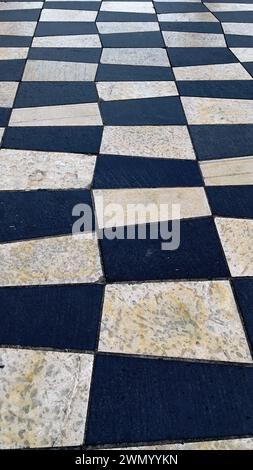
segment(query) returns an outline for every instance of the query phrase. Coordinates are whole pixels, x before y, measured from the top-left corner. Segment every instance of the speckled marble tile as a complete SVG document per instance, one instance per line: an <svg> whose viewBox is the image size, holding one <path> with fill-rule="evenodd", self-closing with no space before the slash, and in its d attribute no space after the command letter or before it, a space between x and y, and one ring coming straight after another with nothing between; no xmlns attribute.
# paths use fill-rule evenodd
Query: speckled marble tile
<svg viewBox="0 0 253 470"><path fill-rule="evenodd" d="M123 284L106 285L99 345L99 351L116 352L128 354L141 354L174 357L243 362L252 362L246 339L229 282L225 281L204 281L194 282L163 283Z"/></svg>
<svg viewBox="0 0 253 470"><path fill-rule="evenodd" d="M102 120L100 114L99 108L97 103L83 103L79 104L71 105L49 106L24 108L18 108L13 110L10 118L9 125L11 127L59 126L97 126L102 125Z"/></svg>
<svg viewBox="0 0 253 470"><path fill-rule="evenodd" d="M32 22L26 21L28 22L1 22L0 35L1 36L5 35L12 36L33 36L37 24L36 22Z"/></svg>
<svg viewBox="0 0 253 470"><path fill-rule="evenodd" d="M72 10L66 9L67 10L61 9L43 9L41 14L40 21L47 22L55 22L53 21L62 22L90 22L95 21L97 15L97 11Z"/></svg>
<svg viewBox="0 0 253 470"><path fill-rule="evenodd" d="M240 100L228 99L193 97L182 97L181 99L186 116L189 124L253 124L253 108L251 100Z"/></svg>
<svg viewBox="0 0 253 470"><path fill-rule="evenodd" d="M0 448L50 447L82 445L83 440L93 361L92 355L39 351L11 349L4 348L0 350L0 364L4 367L0 368L1 410Z"/></svg>
<svg viewBox="0 0 253 470"><path fill-rule="evenodd" d="M0 107L4 107L9 108L13 105L14 100L18 86L18 82L0 82Z"/></svg>
<svg viewBox="0 0 253 470"><path fill-rule="evenodd" d="M200 162L200 167L205 181L205 185L210 186L240 185L253 185L253 156L248 157L232 158L230 159L207 161Z"/></svg>
<svg viewBox="0 0 253 470"><path fill-rule="evenodd" d="M154 7L152 2L134 1L126 2L128 1L103 1L101 7L101 11L123 12L130 13L155 13Z"/></svg>
<svg viewBox="0 0 253 470"><path fill-rule="evenodd" d="M28 48L24 48L20 47L21 48L0 47L0 60L19 59L25 59L27 56L28 52Z"/></svg>
<svg viewBox="0 0 253 470"><path fill-rule="evenodd" d="M188 218L206 216L211 214L204 190L204 188L175 188L129 189L93 190L98 223L100 228L116 226L122 226L171 220L176 217L172 212L172 205L176 204L180 205L180 218ZM115 211L115 205L120 202L120 212ZM143 207L141 211L139 209L137 217L136 209L139 204ZM146 213L145 208L148 209Z"/></svg>
<svg viewBox="0 0 253 470"><path fill-rule="evenodd" d="M0 11L16 10L31 9L39 9L43 7L43 2L36 1L36 2L31 1L27 2L19 1L20 2L10 1L3 1L5 2L0 2Z"/></svg>
<svg viewBox="0 0 253 470"><path fill-rule="evenodd" d="M165 43L167 47L226 47L224 36L222 34L206 33L185 32L169 31L164 31L162 32L164 39Z"/></svg>
<svg viewBox="0 0 253 470"><path fill-rule="evenodd" d="M190 442L174 444L168 444L151 446L131 447L120 449L123 450L155 450L159 451L170 450L174 451L189 450L253 450L253 438L240 438L236 439L220 440L214 441L194 442ZM117 450L120 448L114 448Z"/></svg>
<svg viewBox="0 0 253 470"><path fill-rule="evenodd" d="M26 190L49 189L89 188L91 184L96 160L96 156L77 154L55 153L2 149L0 152L0 172L1 176L0 183L0 190Z"/></svg>
<svg viewBox="0 0 253 470"><path fill-rule="evenodd" d="M99 37L99 35L95 34L83 35L53 36L35 37L32 43L32 47L44 47L63 48L67 47L70 48L75 47L79 48L92 47L97 48L101 47L101 43Z"/></svg>
<svg viewBox="0 0 253 470"><path fill-rule="evenodd" d="M159 24L156 22L98 22L96 23L99 33L102 34L123 33L140 32L144 32L159 31Z"/></svg>
<svg viewBox="0 0 253 470"><path fill-rule="evenodd" d="M225 34L240 35L246 35L250 36L253 35L253 23L232 23L224 22L223 24L222 22L223 29Z"/></svg>
<svg viewBox="0 0 253 470"><path fill-rule="evenodd" d="M196 159L187 128L184 126L105 126L103 134L100 152L104 154L126 155L133 156L156 157L186 159Z"/></svg>
<svg viewBox="0 0 253 470"><path fill-rule="evenodd" d="M229 64L221 64L203 65L197 66L177 67L173 68L174 73L177 80L251 80L252 78L249 73L245 70L241 64L237 63L233 63Z"/></svg>
<svg viewBox="0 0 253 470"><path fill-rule="evenodd" d="M172 13L158 14L158 18L159 22L218 22L217 18L209 12L187 12L183 13Z"/></svg>
<svg viewBox="0 0 253 470"><path fill-rule="evenodd" d="M178 92L175 83L171 81L153 81L149 82L145 81L146 82L98 82L97 87L99 98L106 101L115 100L133 99L144 98L160 97L165 96L174 96L178 95Z"/></svg>
<svg viewBox="0 0 253 470"><path fill-rule="evenodd" d="M108 64L144 66L156 66L165 67L170 65L169 60L167 54L165 50L160 48L150 48L152 49L144 48L104 48L102 52L101 58L100 62L104 64Z"/></svg>
<svg viewBox="0 0 253 470"><path fill-rule="evenodd" d="M24 74L22 80L25 81L94 81L97 69L97 64L89 63L63 62L58 61L34 60L28 60L25 67Z"/></svg>
<svg viewBox="0 0 253 470"><path fill-rule="evenodd" d="M227 260L230 271L233 276L253 276L253 254L252 249L253 227L253 220L226 218L216 218L215 220L217 228Z"/></svg>
<svg viewBox="0 0 253 470"><path fill-rule="evenodd" d="M89 234L84 234L76 236L69 236L55 237L3 244L0 244L0 262L1 266L0 279L0 286L36 285L96 282L102 277L102 273L97 243L97 240Z"/></svg>
<svg viewBox="0 0 253 470"><path fill-rule="evenodd" d="M230 48L231 52L236 56L239 61L244 62L248 62L253 61L253 47L251 48L243 48L237 47L239 48Z"/></svg>

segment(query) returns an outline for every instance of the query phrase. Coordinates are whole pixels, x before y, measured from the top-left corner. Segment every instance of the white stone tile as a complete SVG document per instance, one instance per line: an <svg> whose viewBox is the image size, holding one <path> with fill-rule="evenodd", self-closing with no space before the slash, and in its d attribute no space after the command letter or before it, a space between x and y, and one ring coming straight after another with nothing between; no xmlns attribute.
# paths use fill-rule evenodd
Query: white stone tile
<svg viewBox="0 0 253 470"><path fill-rule="evenodd" d="M189 135L188 131L186 126L105 126L104 128L100 153L108 154L132 156L155 157L167 158L186 159L192 160L196 158L194 152Z"/></svg>
<svg viewBox="0 0 253 470"><path fill-rule="evenodd" d="M77 47L83 48L81 47L94 47L98 48L102 46L101 45L100 39L98 34L91 34L87 35L78 35L56 36L51 36L35 37L33 40L32 47L55 47L57 48L62 47L66 48Z"/></svg>
<svg viewBox="0 0 253 470"><path fill-rule="evenodd" d="M97 11L72 10L66 9L68 10L58 9L43 9L41 14L40 21L46 22L50 21L51 22L55 21L58 22L91 22L95 21L97 15Z"/></svg>
<svg viewBox="0 0 253 470"><path fill-rule="evenodd" d="M248 62L253 61L253 47L251 48L230 48L230 49L232 52L237 58L239 60L242 62Z"/></svg>
<svg viewBox="0 0 253 470"><path fill-rule="evenodd" d="M17 59L25 59L27 56L29 48L23 48L22 47L18 48L12 47L14 48L8 47L0 47L0 60ZM1 62L0 64L1 66Z"/></svg>
<svg viewBox="0 0 253 470"><path fill-rule="evenodd" d="M53 126L91 126L102 125L102 120L100 114L99 108L97 103L80 103L82 104L66 105L52 106L34 107L13 109L11 115L9 123L9 127L22 127Z"/></svg>
<svg viewBox="0 0 253 470"><path fill-rule="evenodd" d="M0 35L19 36L33 36L37 23L36 22L32 22L26 21L28 22L1 22Z"/></svg>
<svg viewBox="0 0 253 470"><path fill-rule="evenodd" d="M100 62L106 64L128 65L141 66L168 66L170 65L168 57L165 49L159 48L150 48L152 49L144 48L104 48L102 52L101 58Z"/></svg>
<svg viewBox="0 0 253 470"><path fill-rule="evenodd" d="M223 24L222 22L223 29L225 34L249 35L249 36L253 35L253 23L232 23L224 22Z"/></svg>
<svg viewBox="0 0 253 470"><path fill-rule="evenodd" d="M194 188L157 188L147 189L143 188L94 190L93 192L99 228L121 227L131 225L141 224L165 221L171 220L177 218L187 218L207 216L211 214L204 189L199 187ZM173 205L180 205L180 214L172 214Z"/></svg>
<svg viewBox="0 0 253 470"><path fill-rule="evenodd" d="M86 418L93 362L93 355L62 352L40 351L21 349L4 348L0 350L0 362L4 367L0 369L1 410L0 447L4 449L34 447L73 446L82 444Z"/></svg>
<svg viewBox="0 0 253 470"><path fill-rule="evenodd" d="M159 31L159 26L158 22L98 22L96 23L99 33L101 34L124 33L144 32Z"/></svg>
<svg viewBox="0 0 253 470"><path fill-rule="evenodd" d="M179 95L175 83L172 81L152 81L150 82L98 82L97 87L99 98L106 101L115 100L133 99L144 98L161 97L170 96L174 96Z"/></svg>
<svg viewBox="0 0 253 470"><path fill-rule="evenodd" d="M177 67L173 69L176 79L177 80L249 80L253 78L251 76L240 63L232 63L230 64L221 64L201 65L197 66Z"/></svg>
<svg viewBox="0 0 253 470"><path fill-rule="evenodd" d="M223 99L217 98L181 97L181 99L188 123L193 124L253 124L253 104L252 100Z"/></svg>
<svg viewBox="0 0 253 470"><path fill-rule="evenodd" d="M221 159L209 161L204 161L200 162L200 167L205 181L205 185L210 186L242 185L253 185L253 155L248 157L232 158Z"/></svg>
<svg viewBox="0 0 253 470"><path fill-rule="evenodd" d="M132 13L155 13L154 7L152 2L134 1L126 2L128 1L103 1L101 7L101 11L123 12Z"/></svg>
<svg viewBox="0 0 253 470"><path fill-rule="evenodd" d="M8 108L12 107L15 97L18 86L18 82L0 82L0 107L3 107Z"/></svg>
<svg viewBox="0 0 253 470"><path fill-rule="evenodd" d="M204 3L205 6L210 10L214 12L225 12L242 11L246 12L247 11L253 11L253 5L249 3Z"/></svg>
<svg viewBox="0 0 253 470"><path fill-rule="evenodd" d="M25 68L22 80L25 81L88 81L94 81L97 69L97 64L91 63L62 62L58 61L32 60L28 60Z"/></svg>
<svg viewBox="0 0 253 470"><path fill-rule="evenodd" d="M4 244L0 244L0 262L1 266L0 277L0 286L44 285L55 284L92 283L99 281L101 279L102 273L98 248L97 240L88 233L74 236L70 235L58 237L54 237L17 242Z"/></svg>
<svg viewBox="0 0 253 470"><path fill-rule="evenodd" d="M43 6L43 2L35 1L36 2L31 1L27 2L23 1L18 2L12 1L1 1L0 4L0 11L15 10L34 9L41 9Z"/></svg>
<svg viewBox="0 0 253 470"><path fill-rule="evenodd" d="M0 190L27 190L50 189L90 188L93 177L96 157L90 155L59 153L54 153L24 150L18 150L2 149L0 152Z"/></svg>
<svg viewBox="0 0 253 470"><path fill-rule="evenodd" d="M115 284L106 286L99 343L99 351L129 354L143 354L148 355L225 361L252 362L252 360L229 281L189 281L185 282L141 283L137 284Z"/></svg>
<svg viewBox="0 0 253 470"><path fill-rule="evenodd" d="M208 12L186 12L182 13L172 13L158 14L158 20L161 22L216 22L218 21L216 17L210 13Z"/></svg>
<svg viewBox="0 0 253 470"><path fill-rule="evenodd" d="M165 43L167 47L226 47L225 40L223 34L207 33L186 32L168 31L164 31L162 32L164 39Z"/></svg>
<svg viewBox="0 0 253 470"><path fill-rule="evenodd" d="M253 253L252 249L253 229L253 220L226 218L216 218L215 220L218 231L226 257L232 276L253 276Z"/></svg>

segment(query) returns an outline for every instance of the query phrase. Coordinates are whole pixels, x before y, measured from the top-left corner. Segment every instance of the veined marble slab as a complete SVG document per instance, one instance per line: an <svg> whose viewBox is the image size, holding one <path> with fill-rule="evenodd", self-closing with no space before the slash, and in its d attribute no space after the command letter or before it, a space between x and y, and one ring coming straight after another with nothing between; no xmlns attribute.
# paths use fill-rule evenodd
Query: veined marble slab
<svg viewBox="0 0 253 470"><path fill-rule="evenodd" d="M184 110L189 124L253 124L253 102L250 100L224 99L217 98L187 97L181 97Z"/></svg>
<svg viewBox="0 0 253 470"><path fill-rule="evenodd" d="M1 22L0 35L1 36L5 35L12 36L33 36L37 23L35 22L31 22L28 21L24 22Z"/></svg>
<svg viewBox="0 0 253 470"><path fill-rule="evenodd" d="M187 12L183 13L172 13L158 14L158 21L161 22L218 22L217 18L209 12Z"/></svg>
<svg viewBox="0 0 253 470"><path fill-rule="evenodd" d="M61 9L44 9L41 14L40 21L49 22L47 21L54 22L52 21L61 22L91 22L95 21L97 15L97 11L70 10L68 8L67 10Z"/></svg>
<svg viewBox="0 0 253 470"><path fill-rule="evenodd" d="M230 159L206 161L200 162L200 167L205 181L205 185L210 186L242 185L249 185L253 184L253 156L249 156L250 157L230 158Z"/></svg>
<svg viewBox="0 0 253 470"><path fill-rule="evenodd" d="M97 22L96 24L99 32L100 34L125 33L144 32L159 31L159 26L158 22Z"/></svg>
<svg viewBox="0 0 253 470"><path fill-rule="evenodd" d="M99 82L96 84L99 96L99 98L106 101L130 99L147 98L167 96L174 96L178 95L178 92L175 83L171 81L150 81L152 82L147 81L143 82Z"/></svg>
<svg viewBox="0 0 253 470"><path fill-rule="evenodd" d="M55 189L88 188L91 184L96 160L96 156L78 154L56 153L22 150L18 150L0 149L0 190L24 190Z"/></svg>
<svg viewBox="0 0 253 470"><path fill-rule="evenodd" d="M57 47L55 48L64 47L69 47L67 48L75 47L79 48L86 47L93 47L97 48L101 47L100 39L98 34L91 34L87 35L79 35L57 36L51 36L35 37L32 43L32 47Z"/></svg>
<svg viewBox="0 0 253 470"><path fill-rule="evenodd" d="M162 31L165 43L167 47L226 47L225 40L223 34L207 33L186 32L168 31Z"/></svg>
<svg viewBox="0 0 253 470"><path fill-rule="evenodd" d="M136 156L187 159L193 160L196 158L189 135L188 131L186 126L105 126L104 128L100 152L106 154Z"/></svg>
<svg viewBox="0 0 253 470"><path fill-rule="evenodd" d="M174 73L177 80L250 80L253 78L251 76L240 63L233 63L229 64L221 64L201 65L197 66L177 67L173 68Z"/></svg>
<svg viewBox="0 0 253 470"><path fill-rule="evenodd" d="M62 62L58 61L32 60L28 60L25 68L22 80L25 81L94 81L97 69L97 64L91 63Z"/></svg>
<svg viewBox="0 0 253 470"><path fill-rule="evenodd" d="M0 82L0 107L3 107L8 108L12 107L15 97L18 86L18 82Z"/></svg>
<svg viewBox="0 0 253 470"><path fill-rule="evenodd" d="M27 56L29 48L23 48L22 47L18 48L12 47L14 48L8 47L0 47L0 60L19 59L25 59Z"/></svg>
<svg viewBox="0 0 253 470"><path fill-rule="evenodd" d="M100 62L104 64L126 65L141 66L158 66L160 67L165 66L165 67L170 65L168 57L165 49L159 48L103 48Z"/></svg>
<svg viewBox="0 0 253 470"><path fill-rule="evenodd" d="M129 2L125 1L103 1L101 7L101 11L123 12L130 13L155 13L154 7L152 2L136 1L138 2L132 1Z"/></svg>

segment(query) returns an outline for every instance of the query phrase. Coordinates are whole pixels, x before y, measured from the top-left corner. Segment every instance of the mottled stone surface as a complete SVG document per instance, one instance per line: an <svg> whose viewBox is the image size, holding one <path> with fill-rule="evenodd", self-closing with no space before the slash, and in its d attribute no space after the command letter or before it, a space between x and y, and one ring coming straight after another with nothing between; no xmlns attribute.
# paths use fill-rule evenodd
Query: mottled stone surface
<svg viewBox="0 0 253 470"><path fill-rule="evenodd" d="M153 66L169 66L169 60L167 54L165 50L160 48L150 48L152 49L144 48L104 48L102 52L101 59L101 63L108 64L128 65Z"/></svg>
<svg viewBox="0 0 253 470"><path fill-rule="evenodd" d="M134 1L126 2L128 1L103 1L101 7L101 11L110 11L135 13L155 13L154 7L152 2Z"/></svg>
<svg viewBox="0 0 253 470"><path fill-rule="evenodd" d="M163 35L165 43L167 47L226 47L226 43L222 34L208 33L183 32L171 31L163 31Z"/></svg>
<svg viewBox="0 0 253 470"><path fill-rule="evenodd" d="M174 357L243 362L252 362L250 353L230 285L228 281L205 281L193 282L183 282L128 284L116 284L106 286L99 345L101 351L119 352L129 354L141 354Z"/></svg>
<svg viewBox="0 0 253 470"><path fill-rule="evenodd" d="M230 64L223 64L201 65L197 66L177 67L173 69L177 80L251 80L252 78L250 74L245 70L241 64L237 63L232 63Z"/></svg>
<svg viewBox="0 0 253 470"><path fill-rule="evenodd" d="M22 80L25 81L90 81L94 80L97 68L97 64L82 63L53 61L28 60L25 68L24 73Z"/></svg>
<svg viewBox="0 0 253 470"><path fill-rule="evenodd" d="M206 185L209 186L239 185L249 185L253 184L253 156L248 157L234 158L200 162L200 166L204 179Z"/></svg>
<svg viewBox="0 0 253 470"><path fill-rule="evenodd" d="M205 193L203 188L170 188L138 189L134 188L132 189L94 190L94 196L98 223L100 228L106 227L132 225L152 222L163 221L178 218L186 218L206 216L211 214ZM173 213L173 205L180 205L180 213ZM114 204L119 204L118 211Z"/></svg>
<svg viewBox="0 0 253 470"><path fill-rule="evenodd" d="M159 31L159 24L156 22L97 22L97 26L99 33L104 34L120 33L143 32Z"/></svg>
<svg viewBox="0 0 253 470"><path fill-rule="evenodd" d="M113 100L136 99L157 97L168 96L174 96L178 95L178 91L174 82L167 81L161 82L163 81L146 81L144 82L101 82L97 83L97 88L100 99L107 101Z"/></svg>
<svg viewBox="0 0 253 470"><path fill-rule="evenodd" d="M0 47L0 60L22 59L25 59L27 56L28 52L28 48L14 48L4 47Z"/></svg>
<svg viewBox="0 0 253 470"><path fill-rule="evenodd" d="M182 97L182 103L189 124L203 125L206 124L253 124L253 108L251 100L224 99L212 98L186 97Z"/></svg>
<svg viewBox="0 0 253 470"><path fill-rule="evenodd" d="M0 407L1 420L0 437L0 448L50 447L82 445L83 439L93 360L92 355L13 349L0 349L0 390L1 394Z"/></svg>
<svg viewBox="0 0 253 470"><path fill-rule="evenodd" d="M1 36L7 35L12 36L33 36L35 30L36 24L36 22L26 21L22 22L1 22L0 35Z"/></svg>
<svg viewBox="0 0 253 470"><path fill-rule="evenodd" d="M83 235L71 236L54 237L43 239L35 239L30 241L26 241L4 244L0 244L0 262L1 266L0 277L0 286L48 284L95 282L101 278L102 274L98 249L97 240L92 238L90 234L81 234Z"/></svg>
<svg viewBox="0 0 253 470"><path fill-rule="evenodd" d="M32 47L62 47L60 48L66 47L70 48L75 47L93 47L97 48L101 47L101 43L98 35L94 34L88 35L81 35L61 36L35 37L33 40Z"/></svg>
<svg viewBox="0 0 253 470"><path fill-rule="evenodd" d="M237 47L239 48L230 48L233 53L238 59L239 60L243 62L253 61L253 48L243 48ZM250 6L249 4L248 6Z"/></svg>
<svg viewBox="0 0 253 470"><path fill-rule="evenodd" d="M181 159L196 159L187 128L184 126L142 126L105 126L102 141L100 152L105 154L126 155L150 157L176 158Z"/></svg>
<svg viewBox="0 0 253 470"><path fill-rule="evenodd" d="M253 221L245 219L217 218L215 220L218 231L226 257L232 276L253 276L253 253L252 249L253 229Z"/></svg>
<svg viewBox="0 0 253 470"><path fill-rule="evenodd" d="M96 11L71 10L56 9L44 9L42 11L40 20L46 22L51 22L55 21L62 22L90 22L95 21L97 15Z"/></svg>
<svg viewBox="0 0 253 470"><path fill-rule="evenodd" d="M12 106L16 93L18 85L18 83L14 82L0 82L0 107L7 107L7 108Z"/></svg>
<svg viewBox="0 0 253 470"><path fill-rule="evenodd" d="M184 13L167 13L158 15L158 20L161 22L217 22L218 20L211 13L207 12L186 12Z"/></svg>
<svg viewBox="0 0 253 470"><path fill-rule="evenodd" d="M24 190L47 189L57 189L86 188L90 186L93 176L96 159L96 156L78 154L56 153L2 149L0 152L0 172L1 176L0 183L0 190Z"/></svg>

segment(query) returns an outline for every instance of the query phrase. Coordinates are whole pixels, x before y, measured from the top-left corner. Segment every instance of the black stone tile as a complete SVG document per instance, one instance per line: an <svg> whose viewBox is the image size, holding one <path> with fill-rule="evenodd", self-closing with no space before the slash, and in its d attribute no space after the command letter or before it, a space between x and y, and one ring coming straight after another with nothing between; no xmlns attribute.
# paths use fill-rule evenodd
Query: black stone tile
<svg viewBox="0 0 253 470"><path fill-rule="evenodd" d="M173 76L172 71L170 67L144 66L119 65L103 64L99 64L96 79L98 81L160 81L173 80Z"/></svg>
<svg viewBox="0 0 253 470"><path fill-rule="evenodd" d="M100 34L100 39L102 43L103 47L114 47L112 48L120 47L135 48L133 47L140 48L150 48L148 47L155 48L164 47L163 39L159 31L153 31L151 32L125 33Z"/></svg>
<svg viewBox="0 0 253 470"><path fill-rule="evenodd" d="M100 10L96 19L96 22L157 22L157 17L155 14L145 13L119 12L102 11Z"/></svg>
<svg viewBox="0 0 253 470"><path fill-rule="evenodd" d="M93 63L98 63L99 61L102 49L100 48L66 48L32 47L29 51L28 59L39 60L59 61L70 62Z"/></svg>
<svg viewBox="0 0 253 470"><path fill-rule="evenodd" d="M47 36L70 35L93 34L98 34L96 26L94 22L44 22L40 21L37 26L35 36Z"/></svg>
<svg viewBox="0 0 253 470"><path fill-rule="evenodd" d="M220 64L238 62L235 56L227 48L223 48L217 47L216 48L210 47L200 48L202 47L193 47L195 48L188 47L184 48L180 47L170 48L167 49L172 66L186 66L197 65Z"/></svg>
<svg viewBox="0 0 253 470"><path fill-rule="evenodd" d="M5 35L7 36L1 36L0 34L0 47L29 47L32 41L32 37L30 36L11 36ZM3 64L1 60L0 64L1 66L1 69Z"/></svg>
<svg viewBox="0 0 253 470"><path fill-rule="evenodd" d="M162 32L163 31L171 31L192 32L199 32L214 33L218 33L216 34L222 33L222 29L220 23L218 22L161 22L160 24Z"/></svg>
<svg viewBox="0 0 253 470"><path fill-rule="evenodd" d="M252 23L253 21L253 12L251 11L233 11L235 12L229 11L231 12L215 12L215 16L222 22L226 22L237 23L235 22L242 23ZM247 10L247 8L244 9Z"/></svg>
<svg viewBox="0 0 253 470"><path fill-rule="evenodd" d="M22 77L23 71L25 64L25 60L21 59L16 59L18 60L1 60L0 63L0 81L20 81Z"/></svg>
<svg viewBox="0 0 253 470"><path fill-rule="evenodd" d="M207 194L212 212L215 215L223 217L246 218L253 218L253 185L245 185L241 186L220 186L206 187Z"/></svg>
<svg viewBox="0 0 253 470"><path fill-rule="evenodd" d="M242 47L246 48L249 47L253 47L253 36L240 35L236 35L226 34L226 39L228 47L237 48Z"/></svg>
<svg viewBox="0 0 253 470"><path fill-rule="evenodd" d="M1 108L0 106L0 127L4 127L7 126L9 119L11 111L11 109L7 108Z"/></svg>
<svg viewBox="0 0 253 470"><path fill-rule="evenodd" d="M27 10L29 9L20 10L16 9L18 10L0 11L0 23L3 22L11 22L30 21L34 21L34 22L38 21L41 11L41 9L35 9Z"/></svg>
<svg viewBox="0 0 253 470"><path fill-rule="evenodd" d="M208 10L201 2L199 3L174 2L157 2L155 1L154 3L156 11L158 14L165 13L179 13L198 12L208 12Z"/></svg>
<svg viewBox="0 0 253 470"><path fill-rule="evenodd" d="M252 80L205 80L193 81L188 80L184 81L177 81L177 85L181 96L190 96L201 97L220 98L245 99L249 100L253 98L253 89Z"/></svg>
<svg viewBox="0 0 253 470"><path fill-rule="evenodd" d="M79 10L96 11L100 8L101 2L89 1L68 1L46 1L44 4L44 9L52 9L73 10Z"/></svg>

